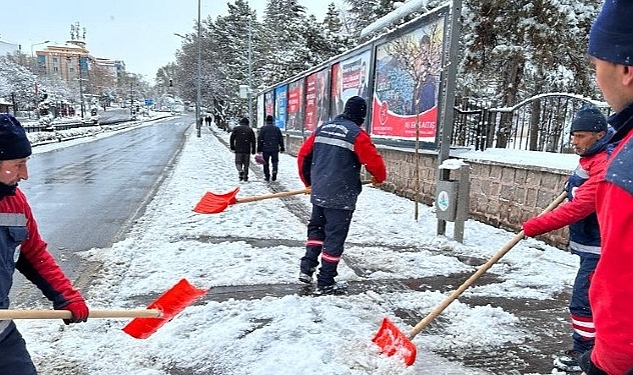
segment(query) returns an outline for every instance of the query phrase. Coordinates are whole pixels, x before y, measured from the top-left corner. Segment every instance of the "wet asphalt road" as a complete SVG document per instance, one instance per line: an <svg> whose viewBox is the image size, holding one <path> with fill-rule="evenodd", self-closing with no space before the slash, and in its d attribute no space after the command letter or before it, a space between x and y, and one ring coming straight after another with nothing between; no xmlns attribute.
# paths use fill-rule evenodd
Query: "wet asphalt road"
<svg viewBox="0 0 633 375"><path fill-rule="evenodd" d="M90 249L107 247L122 238L135 218L139 215L154 193L181 147L186 129L193 123L193 116L168 117L152 125L143 126L93 141L42 153L34 153L28 163L29 179L20 183L20 187L27 195L42 235L49 245L49 250L58 261L71 280L82 290L88 287L91 274L90 265L82 264L73 253ZM41 293L20 275L14 278L16 284L13 289L13 305L26 304L33 300L41 299Z"/></svg>

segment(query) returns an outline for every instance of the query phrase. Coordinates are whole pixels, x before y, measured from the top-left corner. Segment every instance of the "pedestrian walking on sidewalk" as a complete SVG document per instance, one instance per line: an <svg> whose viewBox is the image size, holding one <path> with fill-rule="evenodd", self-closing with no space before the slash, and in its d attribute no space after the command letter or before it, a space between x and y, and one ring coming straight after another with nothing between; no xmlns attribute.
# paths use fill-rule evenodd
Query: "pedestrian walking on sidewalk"
<svg viewBox="0 0 633 375"><path fill-rule="evenodd" d="M608 142L615 130L608 127L606 118L597 107L590 105L581 109L577 112L570 129L571 143L580 158L578 167L571 174L565 186L569 200L550 212L530 219L522 225L526 236L533 237L569 225L569 246L572 253L579 256L579 266L573 287L569 308L572 325L572 348L554 359L554 366L560 370L580 372L579 358L582 354L593 348L594 344L595 329L589 299L590 282L600 257L601 249L600 229L595 211L596 200L595 196L598 183L602 179L608 156L607 149Z"/></svg>
<svg viewBox="0 0 633 375"><path fill-rule="evenodd" d="M239 125L234 128L230 136L230 148L235 154L235 163L239 178L240 181L248 181L248 175L250 163L250 155L254 155L256 150L256 140L254 131L250 127L248 118L243 118L239 121Z"/></svg>
<svg viewBox="0 0 633 375"><path fill-rule="evenodd" d="M274 125L272 116L268 115L265 121L265 125L260 129L257 140L257 152L262 153L263 161L264 159L263 169L265 181L269 181L271 178L271 163L272 165L272 181L276 181L278 172L279 154L285 152L283 135L280 129Z"/></svg>
<svg viewBox="0 0 633 375"><path fill-rule="evenodd" d="M65 324L85 322L89 314L89 310L80 292L74 289L70 281L48 251L46 242L41 238L36 220L33 216L31 208L24 194L18 187L19 181L28 179L27 161L32 152L30 143L22 126L14 117L8 114L0 114L0 261L3 266L0 269L0 309L8 309L10 291L15 270L19 271L42 291L45 297L51 301L55 310L70 310L72 318L64 320ZM0 374L23 375L34 375L38 373L26 348L25 342L12 320L0 320Z"/></svg>
<svg viewBox="0 0 633 375"><path fill-rule="evenodd" d="M362 188L360 174L363 164L372 177L372 181L377 185L385 181L387 174L385 164L368 134L362 128L366 116L367 108L366 100L355 95L346 102L343 113L337 116L332 120L319 126L302 145L298 154L298 165L300 178L306 186L311 188L312 213L308 224L306 250L305 255L301 258L299 280L305 283L311 283L321 255L321 265L317 277L317 294L336 293L337 267L344 250L344 243L347 237L358 196Z"/></svg>
<svg viewBox="0 0 633 375"><path fill-rule="evenodd" d="M580 363L582 370L588 375L612 375L633 374L633 243L630 238L633 231L633 41L633 0L610 0L604 2L601 11L591 27L587 52L595 69L596 84L615 113L608 118L608 122L616 130L609 143L614 147L608 159L603 180L598 183L596 195L596 211L600 228L602 250L601 257L591 281L589 296L596 331L594 348L581 356Z"/></svg>

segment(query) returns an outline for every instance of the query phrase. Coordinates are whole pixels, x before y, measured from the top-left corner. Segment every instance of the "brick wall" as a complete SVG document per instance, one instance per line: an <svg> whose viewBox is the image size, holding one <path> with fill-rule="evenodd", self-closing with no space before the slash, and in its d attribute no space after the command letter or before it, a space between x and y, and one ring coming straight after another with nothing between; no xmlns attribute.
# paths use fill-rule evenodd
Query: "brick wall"
<svg viewBox="0 0 633 375"><path fill-rule="evenodd" d="M521 224L526 220L539 214L560 194L570 171L521 165L516 165L490 161L464 159L470 166L470 218L497 227L516 232L521 231ZM437 153L421 150L417 154L412 150L378 146L387 166L388 174L387 182L382 185L383 189L413 200L417 197L419 202L429 205L434 204L437 169ZM568 240L567 227L545 234L538 239L565 250ZM299 137L286 136L286 149L289 154L296 155L303 139ZM455 180L459 178L458 171L451 171L450 179ZM419 182L415 174L417 164L419 173Z"/></svg>

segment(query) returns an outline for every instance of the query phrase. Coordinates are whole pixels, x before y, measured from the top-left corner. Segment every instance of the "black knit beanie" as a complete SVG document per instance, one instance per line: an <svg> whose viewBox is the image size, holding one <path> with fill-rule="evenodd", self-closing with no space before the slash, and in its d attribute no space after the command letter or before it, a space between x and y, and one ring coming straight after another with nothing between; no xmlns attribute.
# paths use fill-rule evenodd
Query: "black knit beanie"
<svg viewBox="0 0 633 375"><path fill-rule="evenodd" d="M572 134L576 131L585 131L594 132L607 131L607 122L606 118L596 106L590 105L582 108L577 112L572 122L570 129L570 134Z"/></svg>
<svg viewBox="0 0 633 375"><path fill-rule="evenodd" d="M32 152L31 145L27 137L24 129L16 118L9 114L4 114L0 114L0 160L9 160L25 158L31 155Z"/></svg>
<svg viewBox="0 0 633 375"><path fill-rule="evenodd" d="M359 96L354 96L347 100L345 105L343 115L360 126L364 121L366 116L367 110L367 105L366 100Z"/></svg>

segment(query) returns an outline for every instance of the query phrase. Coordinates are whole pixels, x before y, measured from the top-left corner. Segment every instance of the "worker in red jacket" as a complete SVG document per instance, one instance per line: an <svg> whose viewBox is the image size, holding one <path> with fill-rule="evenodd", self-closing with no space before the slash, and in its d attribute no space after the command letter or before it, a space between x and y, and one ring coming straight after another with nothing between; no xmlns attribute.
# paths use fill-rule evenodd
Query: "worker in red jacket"
<svg viewBox="0 0 633 375"><path fill-rule="evenodd" d="M378 185L385 181L387 174L384 162L366 131L361 128L367 114L367 105L365 99L355 95L346 102L344 112L333 119L319 126L302 145L298 154L299 175L305 186L311 187L312 214L308 224L306 250L305 255L301 259L299 280L305 283L311 283L313 274L319 264L318 257L321 256L321 265L317 278L317 294L331 294L337 291L335 279L338 264L341 258L358 196L362 188L360 174L363 164L372 177L373 184Z"/></svg>
<svg viewBox="0 0 633 375"><path fill-rule="evenodd" d="M0 309L8 309L14 271L18 270L30 281L35 284L52 303L54 308L72 311L72 318L64 320L66 324L87 321L89 310L81 294L76 290L47 250L47 245L40 236L37 225L25 196L17 186L19 181L28 179L27 161L31 153L31 146L23 128L13 116L6 114L0 114L0 263L4 266L0 267ZM12 320L0 320L0 374L25 375L35 375L37 372L26 348L25 342Z"/></svg>
<svg viewBox="0 0 633 375"><path fill-rule="evenodd" d="M582 354L593 348L595 332L589 300L589 291L590 281L600 257L601 247L600 230L595 212L596 203L595 198L597 184L602 177L606 165L608 140L614 131L608 127L606 118L597 107L591 105L578 110L570 128L571 143L580 158L578 167L571 174L566 185L568 201L550 212L530 219L522 225L526 236L533 237L569 225L569 246L572 253L578 255L580 261L572 292L569 308L573 330L572 337L573 345L571 349L556 357L553 365L563 371L580 372L579 358Z"/></svg>
<svg viewBox="0 0 633 375"><path fill-rule="evenodd" d="M589 295L596 332L594 348L581 357L581 368L588 375L612 375L633 374L633 243L630 238L633 230L633 34L633 0L610 0L604 2L600 13L591 27L587 52L596 71L596 84L615 113L609 117L608 122L616 130L609 143L615 147L608 160L603 179L597 185L596 206L602 242L601 257L592 279Z"/></svg>

